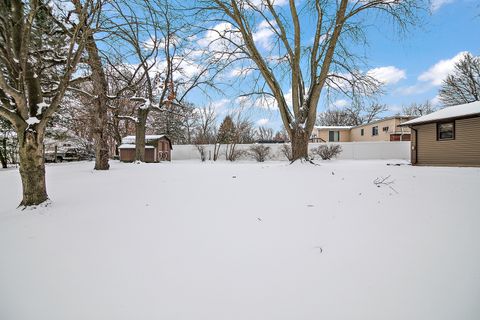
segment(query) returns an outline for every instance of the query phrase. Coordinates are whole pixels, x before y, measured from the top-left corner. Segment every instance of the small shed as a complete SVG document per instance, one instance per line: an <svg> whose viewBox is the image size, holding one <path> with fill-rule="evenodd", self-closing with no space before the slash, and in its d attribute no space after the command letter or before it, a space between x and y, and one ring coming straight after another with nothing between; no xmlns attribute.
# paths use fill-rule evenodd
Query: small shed
<svg viewBox="0 0 480 320"><path fill-rule="evenodd" d="M448 107L432 113L406 122L400 125L410 127L412 132L411 147L411 161L412 165L464 166L480 166L480 101Z"/></svg>
<svg viewBox="0 0 480 320"><path fill-rule="evenodd" d="M150 162L171 161L171 156L172 144L170 139L165 135L145 135L145 162ZM136 136L127 136L122 139L122 143L119 147L119 155L120 161L125 162L131 162L135 161L135 144Z"/></svg>

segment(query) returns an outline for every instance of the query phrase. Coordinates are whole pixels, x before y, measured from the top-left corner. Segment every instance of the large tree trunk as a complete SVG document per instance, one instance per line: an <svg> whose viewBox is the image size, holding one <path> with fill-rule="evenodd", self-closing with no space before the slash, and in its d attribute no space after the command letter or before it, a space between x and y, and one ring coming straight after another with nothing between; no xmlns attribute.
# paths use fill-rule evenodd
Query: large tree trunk
<svg viewBox="0 0 480 320"><path fill-rule="evenodd" d="M23 198L20 204L22 206L30 206L40 204L48 200L45 179L45 169L44 154L43 139L39 139L39 136L36 132L28 131L19 137L19 149L20 171L23 189Z"/></svg>
<svg viewBox="0 0 480 320"><path fill-rule="evenodd" d="M7 161L6 159L7 155L6 148L1 148L0 146L0 161L2 168L7 168ZM5 141L4 139L3 141Z"/></svg>
<svg viewBox="0 0 480 320"><path fill-rule="evenodd" d="M95 157L95 170L109 170L109 152L107 130L106 131L107 123L106 121L107 117L107 113L106 106L101 106L101 103L96 103L95 107L96 111L94 117L95 120L94 127Z"/></svg>
<svg viewBox="0 0 480 320"><path fill-rule="evenodd" d="M146 122L148 114L148 109L144 109L140 108L138 110L137 116L138 114L136 125L136 161L139 161L144 162L145 160L145 142L146 126Z"/></svg>
<svg viewBox="0 0 480 320"><path fill-rule="evenodd" d="M93 35L89 35L86 47L88 54L88 63L92 71L93 92L95 97L94 104L94 113L93 117L94 121L93 127L93 133L95 145L95 152L96 156L95 163L95 170L109 170L109 163L108 128L107 102L108 86L102 63Z"/></svg>
<svg viewBox="0 0 480 320"><path fill-rule="evenodd" d="M0 147L0 160L2 167L3 168L7 168L7 160L8 156L7 149L7 140L8 139L4 138L2 140L2 147Z"/></svg>
<svg viewBox="0 0 480 320"><path fill-rule="evenodd" d="M295 129L297 130L292 130L291 135L292 157L292 161L295 161L300 159L304 159L308 160L309 159L308 152L309 134L302 129Z"/></svg>

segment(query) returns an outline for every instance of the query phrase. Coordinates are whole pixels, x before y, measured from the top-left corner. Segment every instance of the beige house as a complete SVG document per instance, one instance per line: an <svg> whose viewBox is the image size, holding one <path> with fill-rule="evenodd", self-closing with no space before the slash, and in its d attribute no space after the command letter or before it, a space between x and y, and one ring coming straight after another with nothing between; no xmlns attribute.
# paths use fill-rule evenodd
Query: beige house
<svg viewBox="0 0 480 320"><path fill-rule="evenodd" d="M411 154L411 164L416 165L464 166L480 166L480 100L472 103L448 107L435 112L404 123L401 125L410 127L412 131Z"/></svg>
<svg viewBox="0 0 480 320"><path fill-rule="evenodd" d="M350 134L351 126L316 126L313 131L311 137L310 142L350 142Z"/></svg>
<svg viewBox="0 0 480 320"><path fill-rule="evenodd" d="M311 141L314 142L348 142L371 141L410 141L410 128L399 125L413 118L410 116L393 116L378 120L369 123L353 127L345 126L316 126L312 132Z"/></svg>

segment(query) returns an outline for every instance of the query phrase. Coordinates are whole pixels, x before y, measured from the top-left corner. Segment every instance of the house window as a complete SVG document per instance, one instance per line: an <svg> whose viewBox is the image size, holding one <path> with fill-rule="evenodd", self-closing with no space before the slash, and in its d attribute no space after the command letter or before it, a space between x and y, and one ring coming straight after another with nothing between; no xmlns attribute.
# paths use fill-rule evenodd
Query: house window
<svg viewBox="0 0 480 320"><path fill-rule="evenodd" d="M329 131L329 142L338 142L340 139L340 135L339 131Z"/></svg>
<svg viewBox="0 0 480 320"><path fill-rule="evenodd" d="M364 136L364 129L361 129L361 133L360 131L361 136Z"/></svg>
<svg viewBox="0 0 480 320"><path fill-rule="evenodd" d="M386 127L384 127L382 128L383 132L388 132L389 128L387 125Z"/></svg>
<svg viewBox="0 0 480 320"><path fill-rule="evenodd" d="M447 123L437 123L437 140L451 140L455 139L455 133L454 135L455 127L454 122L449 122Z"/></svg>
<svg viewBox="0 0 480 320"><path fill-rule="evenodd" d="M374 126L373 128L372 126L372 136L377 136L378 134L378 126Z"/></svg>

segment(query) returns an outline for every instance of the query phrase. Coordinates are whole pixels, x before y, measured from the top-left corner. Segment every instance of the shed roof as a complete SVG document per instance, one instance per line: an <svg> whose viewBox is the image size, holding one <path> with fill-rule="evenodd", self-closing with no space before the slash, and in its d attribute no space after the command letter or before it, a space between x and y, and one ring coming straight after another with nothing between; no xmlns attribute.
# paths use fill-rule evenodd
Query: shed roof
<svg viewBox="0 0 480 320"><path fill-rule="evenodd" d="M149 142L160 139L165 137L166 138L168 139L169 138L165 135L146 135L145 138L145 142ZM131 135L123 138L122 139L122 144L134 144L136 139L137 138L133 135Z"/></svg>
<svg viewBox="0 0 480 320"><path fill-rule="evenodd" d="M438 111L422 116L406 122L401 124L407 126L418 124L439 121L437 120L442 120L458 118L471 116L480 115L480 101L475 101L475 102L447 107Z"/></svg>
<svg viewBox="0 0 480 320"><path fill-rule="evenodd" d="M122 144L117 148L122 149L135 149L135 144ZM145 148L148 149L154 149L154 147L152 146L146 145Z"/></svg>

